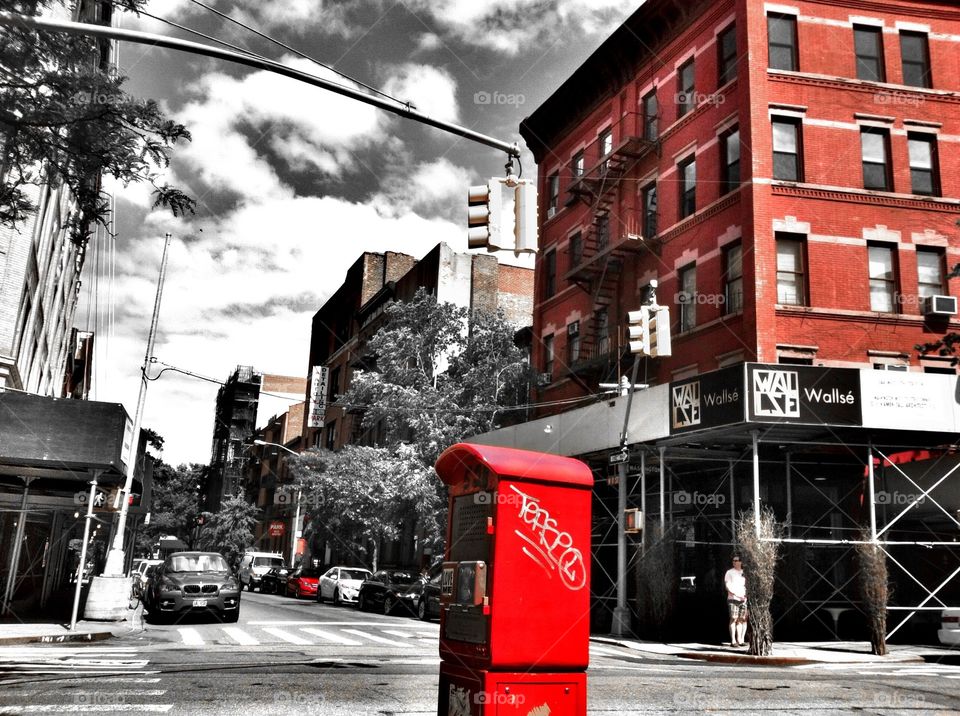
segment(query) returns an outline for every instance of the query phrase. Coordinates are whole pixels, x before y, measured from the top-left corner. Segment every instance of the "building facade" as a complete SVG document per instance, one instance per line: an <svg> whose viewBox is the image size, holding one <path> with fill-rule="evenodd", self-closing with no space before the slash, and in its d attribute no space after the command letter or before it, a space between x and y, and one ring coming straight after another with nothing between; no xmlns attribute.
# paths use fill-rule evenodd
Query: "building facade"
<svg viewBox="0 0 960 716"><path fill-rule="evenodd" d="M939 598L959 603L957 535L959 499L952 479L960 430L957 372L949 357L915 349L957 330L956 301L960 284L949 272L960 260L960 165L953 151L960 139L960 10L955 3L804 0L787 4L741 0L684 3L647 0L520 128L539 165L541 249L537 259L532 358L541 376L540 403L596 395L596 404L575 410L542 407L537 420L475 438L481 442L576 455L595 471L593 628L608 629L616 601L620 490L646 529L628 538L630 600L636 625L645 623L644 554L665 534L676 544L680 611L715 616L718 639L723 629L720 577L736 544L737 520L745 510L771 508L789 537L774 604L779 634L861 635L866 620L857 604L854 541L862 535L886 541L895 586L889 621L899 631L902 615L918 614L899 634L931 635L932 613L911 611L942 583ZM637 359L639 391L630 399L601 392L599 383L616 383L635 363L624 336L627 313L654 299L671 310L672 356ZM680 616L668 625L687 638L704 638L685 626ZM909 510L932 495L944 506L930 510ZM625 474L609 460L626 451Z"/></svg>

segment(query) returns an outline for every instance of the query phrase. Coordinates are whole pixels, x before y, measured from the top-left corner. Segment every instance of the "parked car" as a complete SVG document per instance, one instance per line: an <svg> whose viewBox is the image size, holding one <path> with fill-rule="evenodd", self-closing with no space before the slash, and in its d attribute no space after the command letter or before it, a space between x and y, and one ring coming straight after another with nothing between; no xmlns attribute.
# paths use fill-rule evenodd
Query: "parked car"
<svg viewBox="0 0 960 716"><path fill-rule="evenodd" d="M388 615L394 612L397 607L402 605L407 612L413 614L416 608L415 604L418 594L413 588L422 580L419 576L408 570L379 570L361 584L358 596L358 605L361 610L381 609L383 613Z"/></svg>
<svg viewBox="0 0 960 716"><path fill-rule="evenodd" d="M440 584L441 574L437 574L432 578L428 580L421 579L417 584L413 585L411 592L415 593L416 614L420 620L427 621L431 619L440 617Z"/></svg>
<svg viewBox="0 0 960 716"><path fill-rule="evenodd" d="M320 575L318 570L314 568L298 568L288 575L285 588L285 595L299 598L306 596L315 596Z"/></svg>
<svg viewBox="0 0 960 716"><path fill-rule="evenodd" d="M193 611L215 612L223 622L237 622L239 615L241 585L224 557L215 552L182 552L169 555L157 569L144 594L144 602L151 617L155 619Z"/></svg>
<svg viewBox="0 0 960 716"><path fill-rule="evenodd" d="M155 567L163 563L163 560L157 559L135 559L133 565L131 572L131 576L139 579L141 587L145 587L148 580L148 571L151 567Z"/></svg>
<svg viewBox="0 0 960 716"><path fill-rule="evenodd" d="M239 577L241 584L251 591L260 586L260 581L263 575L271 569L284 567L284 560L281 554L275 553L247 551L243 556L239 569Z"/></svg>
<svg viewBox="0 0 960 716"><path fill-rule="evenodd" d="M335 566L329 569L320 577L317 593L317 601L322 603L324 599L331 599L335 605L346 603L356 603L360 587L363 581L371 577L372 573L364 568Z"/></svg>
<svg viewBox="0 0 960 716"><path fill-rule="evenodd" d="M960 609L943 609L941 619L942 619L941 628L938 632L938 636L941 643L945 645L960 645Z"/></svg>
<svg viewBox="0 0 960 716"><path fill-rule="evenodd" d="M285 567L274 567L268 571L261 577L260 584L260 591L264 594L278 594L282 591L285 591L287 579L291 570Z"/></svg>

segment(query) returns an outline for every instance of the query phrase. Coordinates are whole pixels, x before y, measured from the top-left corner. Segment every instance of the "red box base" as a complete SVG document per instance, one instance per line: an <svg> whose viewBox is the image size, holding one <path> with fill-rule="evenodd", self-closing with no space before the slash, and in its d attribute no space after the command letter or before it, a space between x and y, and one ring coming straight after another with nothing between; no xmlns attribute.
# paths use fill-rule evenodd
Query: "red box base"
<svg viewBox="0 0 960 716"><path fill-rule="evenodd" d="M586 672L562 673L494 672L453 665L441 662L438 707L438 716L586 716Z"/></svg>

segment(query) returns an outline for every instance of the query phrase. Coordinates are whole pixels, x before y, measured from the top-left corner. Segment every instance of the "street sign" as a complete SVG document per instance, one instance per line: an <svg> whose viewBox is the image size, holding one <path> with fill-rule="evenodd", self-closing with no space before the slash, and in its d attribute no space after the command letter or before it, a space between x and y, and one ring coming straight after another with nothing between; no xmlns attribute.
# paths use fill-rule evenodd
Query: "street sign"
<svg viewBox="0 0 960 716"><path fill-rule="evenodd" d="M615 465L627 463L629 462L629 456L628 452L624 450L618 453L611 454L608 459L610 465Z"/></svg>
<svg viewBox="0 0 960 716"><path fill-rule="evenodd" d="M268 532L271 537L282 537L285 533L285 529L286 527L284 521L271 521L269 524L269 532Z"/></svg>

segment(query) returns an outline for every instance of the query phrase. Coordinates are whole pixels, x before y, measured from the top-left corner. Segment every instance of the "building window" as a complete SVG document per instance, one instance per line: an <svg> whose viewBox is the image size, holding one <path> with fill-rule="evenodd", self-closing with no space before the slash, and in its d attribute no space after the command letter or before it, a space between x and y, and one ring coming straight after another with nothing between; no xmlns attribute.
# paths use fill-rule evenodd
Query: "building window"
<svg viewBox="0 0 960 716"><path fill-rule="evenodd" d="M946 295L944 275L944 253L938 249L924 248L917 248L918 282L918 295L921 300L937 295Z"/></svg>
<svg viewBox="0 0 960 716"><path fill-rule="evenodd" d="M932 88L928 39L927 35L922 33L902 31L900 36L903 76L904 85L922 88Z"/></svg>
<svg viewBox="0 0 960 716"><path fill-rule="evenodd" d="M580 359L580 325L579 321L571 322L567 327L567 359L568 365L572 365Z"/></svg>
<svg viewBox="0 0 960 716"><path fill-rule="evenodd" d="M552 334L543 338L544 354L544 373L552 377L554 366L554 336Z"/></svg>
<svg viewBox="0 0 960 716"><path fill-rule="evenodd" d="M797 16L790 15L770 14L768 18L768 33L769 69L795 71L799 69L797 46Z"/></svg>
<svg viewBox="0 0 960 716"><path fill-rule="evenodd" d="M559 175L556 171L548 177L548 204L547 217L550 218L555 215L559 202L560 182Z"/></svg>
<svg viewBox="0 0 960 716"><path fill-rule="evenodd" d="M742 245L738 243L727 248L724 253L724 279L725 283L724 298L724 313L729 314L740 313L743 309Z"/></svg>
<svg viewBox="0 0 960 716"><path fill-rule="evenodd" d="M912 192L917 195L940 196L938 157L936 139L934 135L910 133L908 137Z"/></svg>
<svg viewBox="0 0 960 716"><path fill-rule="evenodd" d="M574 178L578 178L584 176L585 166L585 159L583 151L579 151L574 156L572 163L572 173Z"/></svg>
<svg viewBox="0 0 960 716"><path fill-rule="evenodd" d="M692 264L678 272L679 285L678 300L680 316L680 332L692 330L696 325L696 306L697 302L696 289L696 265Z"/></svg>
<svg viewBox="0 0 960 716"><path fill-rule="evenodd" d="M544 272L543 295L544 300L548 299L556 293L556 251L548 251L544 257Z"/></svg>
<svg viewBox="0 0 960 716"><path fill-rule="evenodd" d="M656 141L659 135L658 122L658 116L659 110L656 89L642 98L642 105L644 133L644 139L651 141Z"/></svg>
<svg viewBox="0 0 960 716"><path fill-rule="evenodd" d="M738 55L737 50L736 29L736 25L732 25L720 33L718 37L718 66L719 70L718 83L719 88L734 80L737 76L737 65Z"/></svg>
<svg viewBox="0 0 960 716"><path fill-rule="evenodd" d="M799 120L788 118L777 118L772 121L773 133L773 178L777 180L799 182L803 181L802 143L801 124Z"/></svg>
<svg viewBox="0 0 960 716"><path fill-rule="evenodd" d="M340 391L340 381L341 367L337 366L330 371L328 387L328 393L327 398L329 403L333 403Z"/></svg>
<svg viewBox="0 0 960 716"><path fill-rule="evenodd" d="M337 421L335 420L330 422L326 429L326 449L331 451L335 449L336 441L336 431Z"/></svg>
<svg viewBox="0 0 960 716"><path fill-rule="evenodd" d="M856 75L858 79L877 82L886 82L885 75L882 32L882 27L854 26L854 40L856 63Z"/></svg>
<svg viewBox="0 0 960 716"><path fill-rule="evenodd" d="M694 155L681 162L678 166L678 171L680 178L680 220L695 213L696 209L696 161Z"/></svg>
<svg viewBox="0 0 960 716"><path fill-rule="evenodd" d="M583 259L583 244L581 232L577 232L570 237L569 245L570 257L570 264L571 268L579 265Z"/></svg>
<svg viewBox="0 0 960 716"><path fill-rule="evenodd" d="M649 239L657 235L658 228L657 225L658 207L657 196L657 186L655 182L646 186L642 191L643 213L643 225L642 229L644 238Z"/></svg>
<svg viewBox="0 0 960 716"><path fill-rule="evenodd" d="M795 235L785 234L777 234L776 239L777 261L777 303L781 305L791 305L802 306L806 305L804 269L805 265L804 246L804 238Z"/></svg>
<svg viewBox="0 0 960 716"><path fill-rule="evenodd" d="M872 245L868 247L869 278L870 286L870 305L872 311L887 313L896 313L896 280L894 262L894 249L888 246Z"/></svg>
<svg viewBox="0 0 960 716"><path fill-rule="evenodd" d="M603 214L597 217L596 222L597 252L605 250L609 244L610 234L610 220L608 214Z"/></svg>
<svg viewBox="0 0 960 716"><path fill-rule="evenodd" d="M596 352L596 356L603 356L609 354L610 350L609 329L609 316L607 308L603 308L596 311L595 316Z"/></svg>
<svg viewBox="0 0 960 716"><path fill-rule="evenodd" d="M864 189L888 191L891 189L891 184L889 160L889 135L886 130L873 128L861 128L862 157L864 184Z"/></svg>
<svg viewBox="0 0 960 716"><path fill-rule="evenodd" d="M694 60L692 57L678 69L678 92L677 96L678 114L678 118L682 117L695 108L695 69Z"/></svg>
<svg viewBox="0 0 960 716"><path fill-rule="evenodd" d="M739 129L736 128L720 136L720 145L722 168L721 195L728 193L739 186L741 182L740 175L740 151L741 147Z"/></svg>
<svg viewBox="0 0 960 716"><path fill-rule="evenodd" d="M613 149L613 141L612 130L608 129L598 134L598 145L601 158L604 158L611 154ZM606 173L608 166L608 161L604 160L600 165L601 173Z"/></svg>

